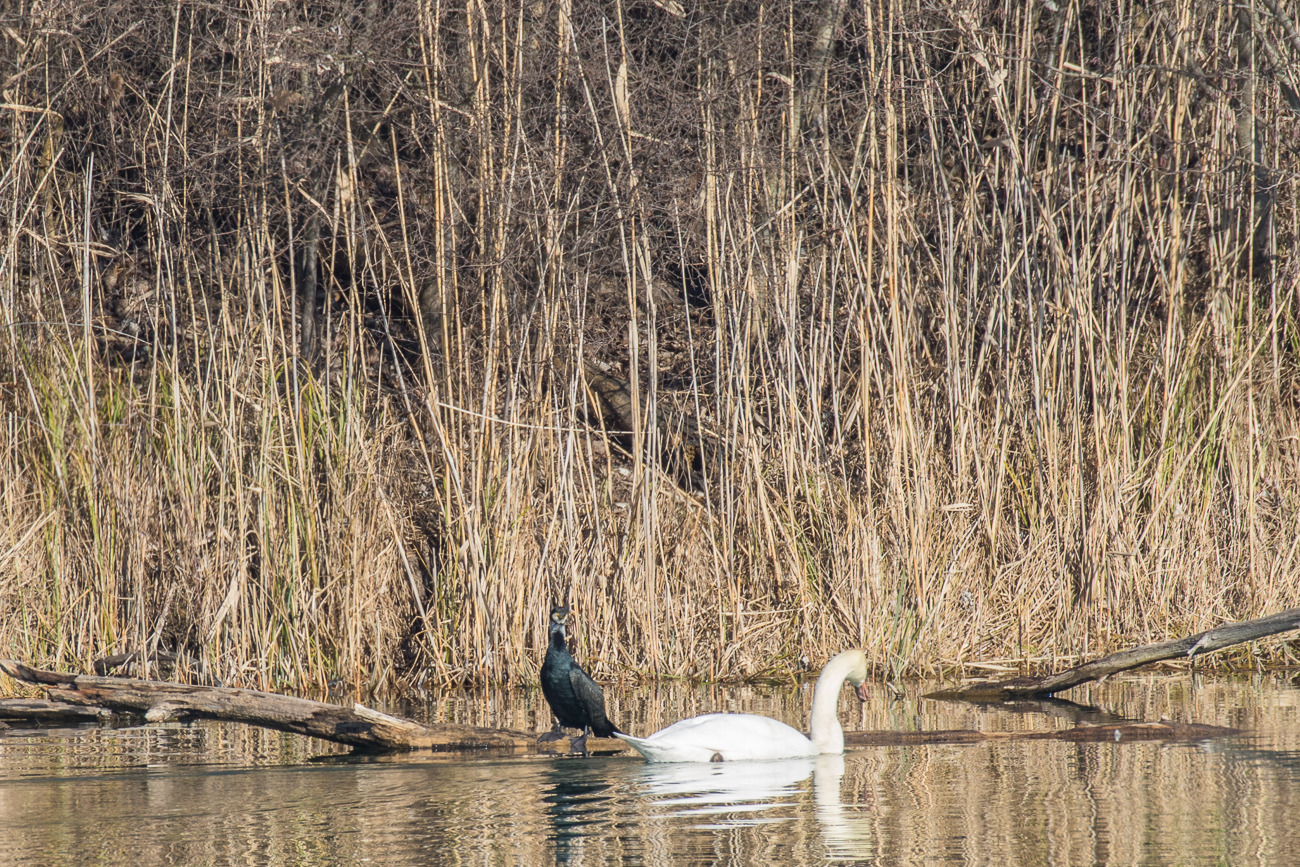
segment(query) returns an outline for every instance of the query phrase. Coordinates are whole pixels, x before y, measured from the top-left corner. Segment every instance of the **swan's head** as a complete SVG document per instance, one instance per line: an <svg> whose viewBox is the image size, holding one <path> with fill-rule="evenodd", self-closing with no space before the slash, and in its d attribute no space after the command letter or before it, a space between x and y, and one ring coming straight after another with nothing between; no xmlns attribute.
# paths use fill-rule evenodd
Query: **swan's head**
<svg viewBox="0 0 1300 867"><path fill-rule="evenodd" d="M868 662L865 653L859 649L852 649L841 652L827 665L828 669L832 663L843 666L845 671L844 678L853 685L855 693L861 702L865 702L869 695L866 682L869 672Z"/></svg>

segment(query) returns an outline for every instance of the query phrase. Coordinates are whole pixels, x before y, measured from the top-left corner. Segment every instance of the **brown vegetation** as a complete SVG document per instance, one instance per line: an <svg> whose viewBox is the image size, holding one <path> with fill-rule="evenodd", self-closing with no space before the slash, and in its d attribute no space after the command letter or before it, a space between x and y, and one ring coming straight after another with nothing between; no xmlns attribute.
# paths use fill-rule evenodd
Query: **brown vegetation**
<svg viewBox="0 0 1300 867"><path fill-rule="evenodd" d="M170 4L23 0L0 12L0 420L0 654L66 670L108 653L172 651L207 676L242 685L533 679L552 601L572 603L589 671L725 676L792 670L855 643L891 672L991 660L1038 666L1294 606L1300 599L1300 271L1294 261L1300 110L1296 24L1271 6L1058 1L678 4L672 0Z"/></svg>

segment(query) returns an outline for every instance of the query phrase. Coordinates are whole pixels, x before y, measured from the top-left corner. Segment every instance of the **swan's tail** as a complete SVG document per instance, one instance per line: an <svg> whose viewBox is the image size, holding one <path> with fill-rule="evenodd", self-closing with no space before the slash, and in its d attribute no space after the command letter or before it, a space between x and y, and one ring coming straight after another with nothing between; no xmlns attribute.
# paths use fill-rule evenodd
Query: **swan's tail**
<svg viewBox="0 0 1300 867"><path fill-rule="evenodd" d="M654 738L640 738L620 733L614 735L636 749L648 762L719 762L725 760L719 751L699 744L665 743Z"/></svg>
<svg viewBox="0 0 1300 867"><path fill-rule="evenodd" d="M646 739L635 737L621 732L615 731L612 735L627 743L639 752L645 757L649 758L650 754L647 750L647 743Z"/></svg>
<svg viewBox="0 0 1300 867"><path fill-rule="evenodd" d="M671 761L672 759L667 756L661 746L649 739L632 736L617 731L614 736L627 743L635 749L648 761L654 762L659 761Z"/></svg>

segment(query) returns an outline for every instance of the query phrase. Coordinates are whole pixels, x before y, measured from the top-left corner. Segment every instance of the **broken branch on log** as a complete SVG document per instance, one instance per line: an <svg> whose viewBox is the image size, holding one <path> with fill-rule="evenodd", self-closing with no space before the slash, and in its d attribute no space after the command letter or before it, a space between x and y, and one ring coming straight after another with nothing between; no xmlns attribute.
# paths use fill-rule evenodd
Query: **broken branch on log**
<svg viewBox="0 0 1300 867"><path fill-rule="evenodd" d="M1081 684L1154 662L1178 658L1191 658L1230 646L1300 628L1300 608L1294 608L1264 617L1227 624L1186 638L1157 643L1115 653L1056 674L1040 677L1022 677L1000 682L983 681L960 688L932 693L927 698L989 701L1003 701L1011 699L1049 696Z"/></svg>
<svg viewBox="0 0 1300 867"><path fill-rule="evenodd" d="M166 665L174 666L179 658L174 654L162 651L150 653L121 653L97 659L93 664L96 675L107 676L120 667L144 661L156 666Z"/></svg>

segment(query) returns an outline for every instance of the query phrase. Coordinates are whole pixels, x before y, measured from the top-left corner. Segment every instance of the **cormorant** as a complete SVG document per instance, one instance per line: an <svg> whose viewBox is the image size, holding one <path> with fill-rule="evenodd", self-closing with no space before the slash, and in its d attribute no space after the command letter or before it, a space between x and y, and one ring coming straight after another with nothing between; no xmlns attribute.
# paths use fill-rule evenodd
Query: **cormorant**
<svg viewBox="0 0 1300 867"><path fill-rule="evenodd" d="M583 735L571 740L571 748L586 753L586 739L592 733L601 738L609 738L621 731L607 718L602 688L574 661L567 647L566 620L570 610L568 606L554 606L550 613L548 649L540 672L540 680L543 693L557 721L553 730L539 738L539 742L551 742L564 737L560 727L583 729Z"/></svg>

